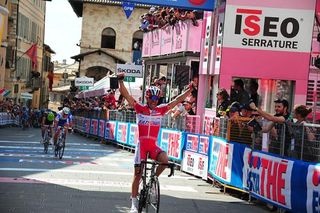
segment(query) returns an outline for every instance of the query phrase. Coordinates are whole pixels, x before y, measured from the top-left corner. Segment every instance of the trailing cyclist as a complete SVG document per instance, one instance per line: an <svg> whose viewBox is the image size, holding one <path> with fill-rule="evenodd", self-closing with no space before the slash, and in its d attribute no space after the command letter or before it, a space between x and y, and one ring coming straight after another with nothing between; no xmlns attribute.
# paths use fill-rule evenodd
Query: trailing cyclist
<svg viewBox="0 0 320 213"><path fill-rule="evenodd" d="M161 125L161 121L166 112L175 107L179 103L185 100L186 97L192 93L194 86L193 82L189 83L189 88L175 99L167 104L162 104L158 106L158 102L160 98L160 90L158 87L154 86L149 87L146 91L145 96L147 102L146 106L141 104L136 102L136 101L128 92L123 82L124 77L124 73L120 73L122 74L118 74L119 86L120 84L119 90L121 94L135 110L137 115L137 119L139 135L139 141L136 147L135 154L134 162L135 166L134 173L134 179L133 179L131 196L132 202L131 213L135 213L138 212L138 202L137 197L139 188L139 184L142 174L141 161L147 160L147 152L152 159L164 164L168 164L168 157L166 153L161 148L157 146L157 141L158 135ZM164 170L167 167L163 165L157 168L156 174L157 178Z"/></svg>
<svg viewBox="0 0 320 213"><path fill-rule="evenodd" d="M66 139L67 131L68 133L69 124L71 123L71 119L72 117L70 111L71 110L67 107L65 107L60 111L58 112L56 118L55 117L54 127L55 131L54 138L54 147L56 146L57 140L60 133L60 127L63 127L65 130L64 140Z"/></svg>
<svg viewBox="0 0 320 213"><path fill-rule="evenodd" d="M53 112L50 110L48 110L44 112L42 116L41 129L41 135L42 137L41 142L43 145L45 138L45 133L49 127L50 133L50 145L53 145L53 141L52 134L54 133L53 128L53 124L55 116Z"/></svg>

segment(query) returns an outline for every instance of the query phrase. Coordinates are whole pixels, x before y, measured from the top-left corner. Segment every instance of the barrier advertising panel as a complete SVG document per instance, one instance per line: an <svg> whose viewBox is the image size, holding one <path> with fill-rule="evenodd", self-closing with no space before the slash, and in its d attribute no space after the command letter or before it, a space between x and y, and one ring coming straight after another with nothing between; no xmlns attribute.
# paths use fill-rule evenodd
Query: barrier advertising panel
<svg viewBox="0 0 320 213"><path fill-rule="evenodd" d="M138 126L139 125L135 124L130 123L129 126L129 131L128 144L132 146L136 146L136 145L138 142L139 133L138 130Z"/></svg>
<svg viewBox="0 0 320 213"><path fill-rule="evenodd" d="M84 132L88 134L90 134L90 127L91 121L90 123L90 118L86 118L85 121L85 128Z"/></svg>
<svg viewBox="0 0 320 213"><path fill-rule="evenodd" d="M110 140L116 140L116 132L117 122L113 121L107 121L105 124L105 139Z"/></svg>
<svg viewBox="0 0 320 213"><path fill-rule="evenodd" d="M207 156L196 153L189 151L184 151L182 163L182 170L186 172L190 173L196 176L200 177L205 180L207 179L208 163L208 158Z"/></svg>
<svg viewBox="0 0 320 213"><path fill-rule="evenodd" d="M306 204L307 208L307 212L310 213L318 212L320 211L319 206L320 208L320 165L310 165L308 166L307 181L307 200Z"/></svg>
<svg viewBox="0 0 320 213"><path fill-rule="evenodd" d="M98 134L98 119L91 119L90 134L97 136Z"/></svg>
<svg viewBox="0 0 320 213"><path fill-rule="evenodd" d="M168 129L161 129L160 134L159 146L165 151L167 152L169 159L180 161L182 160L182 159L183 139L181 131L177 131Z"/></svg>
<svg viewBox="0 0 320 213"><path fill-rule="evenodd" d="M227 184L231 184L231 174L233 155L233 144L227 142L225 139L216 137L212 137L212 144L210 152L209 173L215 178L222 182Z"/></svg>
<svg viewBox="0 0 320 213"><path fill-rule="evenodd" d="M127 144L129 125L129 123L119 122L117 122L116 139L116 141L123 144Z"/></svg>
<svg viewBox="0 0 320 213"><path fill-rule="evenodd" d="M104 138L105 132L105 122L106 124L105 120L99 120L99 133L98 133L101 138Z"/></svg>

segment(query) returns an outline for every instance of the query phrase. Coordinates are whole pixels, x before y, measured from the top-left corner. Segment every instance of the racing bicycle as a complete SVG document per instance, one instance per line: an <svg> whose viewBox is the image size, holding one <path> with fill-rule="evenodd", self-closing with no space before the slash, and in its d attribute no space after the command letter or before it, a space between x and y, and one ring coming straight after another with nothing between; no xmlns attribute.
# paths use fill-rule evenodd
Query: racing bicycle
<svg viewBox="0 0 320 213"><path fill-rule="evenodd" d="M51 133L50 126L46 126L46 128L44 138L43 144L44 146L44 153L46 154L48 153L48 149L50 142L51 137L52 137Z"/></svg>
<svg viewBox="0 0 320 213"><path fill-rule="evenodd" d="M143 172L140 185L139 187L140 193L139 191L138 198L139 202L138 211L139 213L146 212L153 212L157 213L159 212L160 204L160 186L158 178L155 174L156 172L156 168L160 165L164 165L169 167L170 169L170 173L167 177L174 175L174 169L175 165L173 163L165 164L155 161L143 161L142 160L141 165L143 165ZM150 171L150 174L148 174L148 171ZM148 165L152 165L150 166L148 168Z"/></svg>
<svg viewBox="0 0 320 213"><path fill-rule="evenodd" d="M57 127L61 130L60 131L57 142L55 146L55 157L59 157L59 159L62 159L64 153L65 145L65 141L66 137L65 132L65 128L63 127Z"/></svg>

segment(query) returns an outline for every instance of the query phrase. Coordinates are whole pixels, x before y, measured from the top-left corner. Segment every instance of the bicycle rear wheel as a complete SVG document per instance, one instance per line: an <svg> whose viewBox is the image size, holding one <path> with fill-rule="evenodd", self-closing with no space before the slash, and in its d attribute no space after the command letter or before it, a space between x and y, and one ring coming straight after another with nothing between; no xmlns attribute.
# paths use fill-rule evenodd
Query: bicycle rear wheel
<svg viewBox="0 0 320 213"><path fill-rule="evenodd" d="M49 140L48 136L48 132L46 130L45 132L44 141L43 146L44 144L44 153L47 154L48 152Z"/></svg>
<svg viewBox="0 0 320 213"><path fill-rule="evenodd" d="M151 212L159 213L160 201L160 187L159 182L157 177L154 178L154 179L150 181L150 184L148 188L147 197L146 209L146 213Z"/></svg>

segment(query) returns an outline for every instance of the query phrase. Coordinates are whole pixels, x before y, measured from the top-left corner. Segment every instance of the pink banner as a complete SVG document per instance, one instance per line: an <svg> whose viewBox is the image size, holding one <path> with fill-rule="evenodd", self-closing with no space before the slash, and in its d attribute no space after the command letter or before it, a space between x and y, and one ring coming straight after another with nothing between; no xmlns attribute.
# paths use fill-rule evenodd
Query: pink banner
<svg viewBox="0 0 320 213"><path fill-rule="evenodd" d="M160 49L161 45L160 47L161 35L161 30L157 29L159 30L155 30L151 32L151 43L150 56L153 56L160 55Z"/></svg>
<svg viewBox="0 0 320 213"><path fill-rule="evenodd" d="M142 57L148 57L150 56L150 52L151 38L151 32L147 33L144 33L143 36L143 42L142 53Z"/></svg>
<svg viewBox="0 0 320 213"><path fill-rule="evenodd" d="M173 39L173 31L172 27L167 27L167 28L162 30L161 41L161 54L170 54L172 53Z"/></svg>
<svg viewBox="0 0 320 213"><path fill-rule="evenodd" d="M173 52L177 53L178 52L182 52L186 50L187 43L187 39L188 27L188 23L186 22L179 22L179 24L176 24L173 31Z"/></svg>

